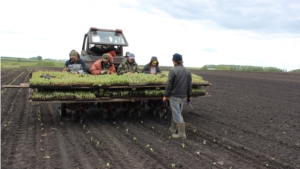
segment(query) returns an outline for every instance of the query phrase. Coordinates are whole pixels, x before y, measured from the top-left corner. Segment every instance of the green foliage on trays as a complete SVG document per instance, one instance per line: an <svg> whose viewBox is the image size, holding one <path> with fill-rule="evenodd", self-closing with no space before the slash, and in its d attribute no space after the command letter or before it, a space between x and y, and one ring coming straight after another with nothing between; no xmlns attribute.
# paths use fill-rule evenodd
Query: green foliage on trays
<svg viewBox="0 0 300 169"><path fill-rule="evenodd" d="M75 99L84 99L82 100L87 99L92 99L96 98L95 93L96 92L90 91L75 91L74 94Z"/></svg>
<svg viewBox="0 0 300 169"><path fill-rule="evenodd" d="M196 87L198 88L192 88L192 93L193 95L197 95L205 93L205 90L200 87Z"/></svg>
<svg viewBox="0 0 300 169"><path fill-rule="evenodd" d="M164 71L160 74L155 75L142 73L138 74L124 74L120 76L116 74L108 75L98 75L82 74L78 74L74 75L67 72L43 71L36 71L38 72L33 72L30 81L30 85L42 85L65 86L78 85L85 86L83 85L102 86L124 85L135 84L143 85L152 84L166 84L168 77L168 72ZM192 83L194 84L209 83L202 78L202 77L192 73ZM49 79L41 76L42 74L46 75L51 78Z"/></svg>
<svg viewBox="0 0 300 169"><path fill-rule="evenodd" d="M35 89L35 91L32 96L32 99L39 100L75 100L73 99L80 100L91 100L96 98L105 97L114 97L118 98L131 97L143 97L147 96L152 97L162 97L164 94L165 90L159 89L161 90L151 89L132 90L130 89L114 89L101 91L93 90L81 90L67 91L52 89ZM204 90L200 87L196 87L198 88L192 88L192 95L198 96L201 95L205 94L205 90Z"/></svg>

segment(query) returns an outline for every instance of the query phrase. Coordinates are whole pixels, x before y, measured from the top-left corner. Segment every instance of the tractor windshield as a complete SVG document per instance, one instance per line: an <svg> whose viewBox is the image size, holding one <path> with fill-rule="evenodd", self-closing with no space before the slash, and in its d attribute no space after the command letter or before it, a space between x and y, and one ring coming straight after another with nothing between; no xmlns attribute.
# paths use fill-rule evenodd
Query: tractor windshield
<svg viewBox="0 0 300 169"><path fill-rule="evenodd" d="M98 44L103 44L120 45L127 45L125 38L124 38L122 33L115 32L109 31L101 31L97 30L99 31L92 31L90 35L91 36L90 41L91 39L91 43Z"/></svg>

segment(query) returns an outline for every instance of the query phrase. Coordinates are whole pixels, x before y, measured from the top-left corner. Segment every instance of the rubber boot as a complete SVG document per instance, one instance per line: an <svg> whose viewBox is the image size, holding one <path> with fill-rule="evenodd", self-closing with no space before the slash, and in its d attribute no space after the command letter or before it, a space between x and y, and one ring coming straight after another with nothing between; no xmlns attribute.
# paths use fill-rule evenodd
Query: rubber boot
<svg viewBox="0 0 300 169"><path fill-rule="evenodd" d="M171 127L169 129L173 135L174 134L175 134L177 129L176 124L173 118L171 120Z"/></svg>
<svg viewBox="0 0 300 169"><path fill-rule="evenodd" d="M179 123L176 125L178 130L178 134L172 134L172 138L186 138L185 127L185 123Z"/></svg>

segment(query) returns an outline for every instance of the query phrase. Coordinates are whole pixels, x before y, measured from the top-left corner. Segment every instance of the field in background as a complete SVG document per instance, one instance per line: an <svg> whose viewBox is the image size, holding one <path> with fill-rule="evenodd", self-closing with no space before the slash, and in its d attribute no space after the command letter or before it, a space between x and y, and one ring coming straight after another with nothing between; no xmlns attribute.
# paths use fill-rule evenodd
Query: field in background
<svg viewBox="0 0 300 169"><path fill-rule="evenodd" d="M11 68L28 67L41 67L39 66L48 67L63 67L65 63L65 61L61 60L62 61L56 60L38 60L34 59L18 58L9 58L1 57L1 68Z"/></svg>
<svg viewBox="0 0 300 169"><path fill-rule="evenodd" d="M1 68L9 68L30 67L64 67L65 61L66 60L43 60L31 59L21 58L5 57L1 57ZM216 70L237 71L258 72L285 72L296 73L300 73L300 69L299 69L288 71L287 70L274 67L251 66L239 65L205 65L202 67L188 67L188 69L193 70ZM168 70L172 68L174 66L159 66L166 70ZM145 65L139 65L139 69L142 70L144 66Z"/></svg>

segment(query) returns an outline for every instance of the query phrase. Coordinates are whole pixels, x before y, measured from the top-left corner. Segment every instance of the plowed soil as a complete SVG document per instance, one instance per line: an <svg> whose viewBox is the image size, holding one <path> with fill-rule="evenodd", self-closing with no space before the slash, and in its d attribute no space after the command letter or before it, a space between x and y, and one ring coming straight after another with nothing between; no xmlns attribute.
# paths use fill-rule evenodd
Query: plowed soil
<svg viewBox="0 0 300 169"><path fill-rule="evenodd" d="M100 168L130 169L187 168L220 168L225 169L262 168L291 169L300 168L300 74L280 73L261 73L218 71L196 71L191 72L198 74L214 85L206 90L211 96L193 98L192 102L193 110L186 104L183 113L186 124L187 139L170 139L171 134L168 129L170 125L170 115L163 118L155 117L149 114L140 119L131 119L124 115L115 120L104 121L101 115L96 109L89 112L84 123L72 122L69 117L61 119L59 115L58 104L52 104L44 103L32 105L28 100L29 88L1 88L1 168L6 169L35 168L93 169ZM18 84L29 81L29 74L33 69L20 68L16 70L1 69L1 84Z"/></svg>

